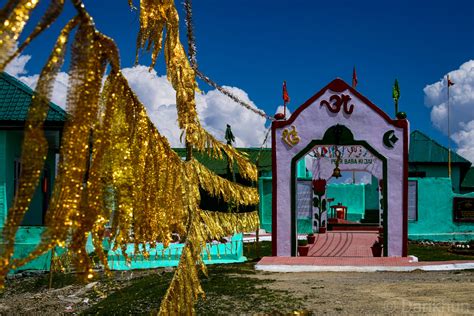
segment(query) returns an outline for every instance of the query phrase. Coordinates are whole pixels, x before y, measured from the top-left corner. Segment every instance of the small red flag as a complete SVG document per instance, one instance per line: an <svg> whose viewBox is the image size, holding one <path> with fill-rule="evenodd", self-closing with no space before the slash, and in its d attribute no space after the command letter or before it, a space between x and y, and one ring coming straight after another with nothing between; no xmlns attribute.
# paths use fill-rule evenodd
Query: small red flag
<svg viewBox="0 0 474 316"><path fill-rule="evenodd" d="M353 69L352 84L352 88L356 88L358 82L356 72L355 65Z"/></svg>
<svg viewBox="0 0 474 316"><path fill-rule="evenodd" d="M286 83L286 81L284 81L283 84L283 100L285 104L290 102L290 98L288 94Z"/></svg>
<svg viewBox="0 0 474 316"><path fill-rule="evenodd" d="M454 82L451 81L449 75L447 75L447 82L449 88L451 86L454 85Z"/></svg>

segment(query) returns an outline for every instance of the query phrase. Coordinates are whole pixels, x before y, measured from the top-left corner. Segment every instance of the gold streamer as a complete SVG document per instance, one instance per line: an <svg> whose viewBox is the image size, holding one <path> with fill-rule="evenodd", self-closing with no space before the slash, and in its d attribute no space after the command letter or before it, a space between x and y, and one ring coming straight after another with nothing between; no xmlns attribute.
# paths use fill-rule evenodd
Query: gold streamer
<svg viewBox="0 0 474 316"><path fill-rule="evenodd" d="M14 54L14 49L17 43L17 41L26 23L29 19L32 11L37 5L39 1L37 0L21 0L17 1L10 1L0 13L3 22L0 25L0 71L3 71L6 65L6 61Z"/></svg>
<svg viewBox="0 0 474 316"><path fill-rule="evenodd" d="M13 59L21 53L27 45L52 24L61 13L64 5L64 0L52 0L45 14L41 20L37 25L33 31L18 48L14 53L9 55L5 55L6 59L0 59L0 71L3 71L5 66ZM34 5L26 6L26 10L30 8ZM30 13L28 11L26 14ZM14 45L15 47L16 41Z"/></svg>
<svg viewBox="0 0 474 316"><path fill-rule="evenodd" d="M195 172L198 176L200 187L205 190L213 196L222 198L226 202L232 202L238 205L256 205L259 201L259 197L257 189L240 185L232 182L217 175L212 172L196 160L194 158L191 162Z"/></svg>
<svg viewBox="0 0 474 316"><path fill-rule="evenodd" d="M146 51L152 50L152 62L150 68L154 66L159 52L162 47L163 32L166 25L165 56L167 68L167 76L176 92L176 99L179 127L185 131L186 142L200 152L206 151L214 157L222 158L223 154L228 156L231 164L236 163L241 176L252 181L256 181L258 176L256 167L243 155L229 145L224 145L202 128L197 115L194 95L197 88L194 71L191 67L179 37L179 17L173 0L156 1L152 0L140 0L140 30L137 40L137 59L139 50L146 47Z"/></svg>
<svg viewBox="0 0 474 316"><path fill-rule="evenodd" d="M11 208L8 213L8 217L3 230L3 234L5 246L1 254L2 260L0 264L0 275L5 275L9 269L9 262L13 252L15 235L26 211L27 211L40 177L46 157L48 146L43 129L43 124L46 118L49 107L49 98L52 92L54 81L59 70L63 62L68 38L70 32L76 25L78 21L76 17L68 23L62 31L49 58L47 63L41 72L28 114L28 118L26 124L22 155L22 171L19 182L19 188ZM0 287L2 283L0 278ZM15 268L14 264L11 268Z"/></svg>
<svg viewBox="0 0 474 316"><path fill-rule="evenodd" d="M68 247L77 270L84 272L84 276L91 277L91 262L85 250L86 239L92 232L94 247L104 267L108 268L107 256L102 247L106 225L110 226L113 249L121 249L124 256L129 260L126 251L130 243L135 244L135 256L141 252L146 259L149 255L141 245L162 242L166 248L175 232L186 240L179 264L162 304L160 313L194 313L194 302L203 292L199 282L198 269L206 272L201 256L207 240L221 238L240 230L254 230L259 226L257 213L224 214L199 210L200 188L225 201L247 206L257 205L258 195L255 189L232 183L214 174L195 160L183 162L170 147L168 142L156 129L120 71L118 51L113 41L99 33L79 0L73 0L79 15L68 23L61 33L48 62L42 71L30 111L24 141L22 161L24 166L18 195L10 212L4 232L6 246L2 254L0 268L0 286L9 270L34 258L57 245ZM157 1L145 0L140 2L141 14L141 28L137 43L137 48L153 47L153 65L161 48L163 29L166 25L165 56L170 80L177 91L177 103L180 127L186 132L186 141L199 150L220 158L227 155L231 164L236 163L242 176L255 181L257 177L257 170L248 159L230 146L222 144L204 130L197 119L194 96L195 87L194 73L190 67L179 39L177 13L172 0ZM63 132L58 172L46 220L48 226L43 235L41 244L25 259L11 261L15 233L26 211L39 178L47 146L42 128L49 106L47 101L56 75L62 65L69 34L77 25L72 51L67 107L70 115ZM22 20L20 24L6 24L1 39L13 39L18 32L17 26L23 26L29 16L20 14L14 9L26 5L26 1L18 1L18 7L12 6L12 0L0 16ZM57 15L49 12L40 25L49 25ZM107 64L111 70L102 88L102 80ZM7 51L9 43L0 42L0 51Z"/></svg>

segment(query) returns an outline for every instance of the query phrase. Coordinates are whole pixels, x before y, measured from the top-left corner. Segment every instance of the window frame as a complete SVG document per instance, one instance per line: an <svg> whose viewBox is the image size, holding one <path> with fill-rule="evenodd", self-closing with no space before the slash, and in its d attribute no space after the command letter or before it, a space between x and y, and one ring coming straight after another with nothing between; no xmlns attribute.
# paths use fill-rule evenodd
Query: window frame
<svg viewBox="0 0 474 316"><path fill-rule="evenodd" d="M413 180L415 179L410 180L409 178L408 183L408 188L410 187L410 183L414 183L415 185L415 218L410 218L409 205L408 205L407 220L413 222L418 221L418 201L419 197L418 190L418 180ZM410 200L408 196L407 199L409 204L409 202ZM409 193L408 191L407 193Z"/></svg>

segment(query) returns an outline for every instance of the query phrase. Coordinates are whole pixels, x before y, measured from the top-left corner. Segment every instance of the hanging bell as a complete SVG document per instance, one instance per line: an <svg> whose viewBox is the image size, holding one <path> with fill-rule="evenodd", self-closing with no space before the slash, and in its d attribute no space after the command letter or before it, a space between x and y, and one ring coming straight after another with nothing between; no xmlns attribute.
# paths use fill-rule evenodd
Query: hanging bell
<svg viewBox="0 0 474 316"><path fill-rule="evenodd" d="M341 170L337 167L339 166L336 166L333 171L332 177L336 178L336 179L340 177L341 177Z"/></svg>

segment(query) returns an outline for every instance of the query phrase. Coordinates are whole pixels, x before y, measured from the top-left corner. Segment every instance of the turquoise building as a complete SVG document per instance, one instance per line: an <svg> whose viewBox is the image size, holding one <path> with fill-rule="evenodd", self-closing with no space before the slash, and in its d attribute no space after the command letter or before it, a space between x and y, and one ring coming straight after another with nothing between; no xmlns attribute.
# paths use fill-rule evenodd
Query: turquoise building
<svg viewBox="0 0 474 316"><path fill-rule="evenodd" d="M8 210L12 205L21 171L21 155L23 136L23 131L33 93L31 89L13 77L5 73L0 73L0 230L2 229L7 216ZM67 118L66 112L51 102L45 125L45 133L49 147L47 156L43 171L41 175L40 184L36 190L29 209L26 214L16 236L15 257L24 257L37 246L40 236L44 229L44 219L56 172L56 165L59 149L62 129ZM50 254L46 254L27 264L24 268L32 268L49 269L50 259ZM3 242L0 235L0 247Z"/></svg>
<svg viewBox="0 0 474 316"><path fill-rule="evenodd" d="M409 161L409 207L408 238L413 240L448 241L464 241L474 239L474 221L459 221L455 218L453 208L454 198L474 198L474 170L471 166L471 162L454 152L451 153L452 171L451 180L448 175L448 149L438 143L419 131L413 131L410 136ZM376 178L372 178L371 184L328 184L327 191L327 197L334 198L333 204L341 203L347 207L347 220L363 223L372 223L377 222L378 210L378 186ZM264 173L259 180L259 186L261 201L259 210L262 228L270 233L272 225L272 207L271 203L272 185L271 173ZM301 161L297 169L299 181L311 180L310 174ZM298 219L298 232L302 234L311 232L310 220ZM271 149L264 149L263 155L271 156Z"/></svg>
<svg viewBox="0 0 474 316"><path fill-rule="evenodd" d="M12 205L21 171L21 156L25 122L27 118L33 92L29 87L13 77L5 73L0 73L0 248L3 243L1 234L8 212ZM28 211L25 215L16 235L14 258L25 258L39 243L41 235L45 229L45 217L56 173L56 167L59 157L61 134L68 115L63 109L51 102L44 128L49 148L39 185L32 200ZM149 249L150 259L146 260L140 255L134 254L134 245L128 245L126 252L132 259L131 263L126 261L120 250L108 252L109 265L111 269L122 270L176 266L182 250L183 244L174 243L164 250L161 244L154 249ZM243 255L243 234L236 234L223 243L207 243L207 249L202 253L205 264L240 262L247 260ZM51 251L19 268L18 270L49 270L51 261ZM221 174L225 174L227 169L227 163L222 161L214 161L211 166ZM90 238L86 247L88 252L94 251ZM261 163L263 170L268 162L262 158ZM258 159L257 152L251 150L250 155L254 154L254 159ZM64 253L64 249L57 249L56 253ZM213 201L203 201L208 204ZM211 163L209 158L206 163Z"/></svg>
<svg viewBox="0 0 474 316"><path fill-rule="evenodd" d="M447 241L465 241L474 239L474 220L463 221L456 218L454 208L455 198L474 198L474 173L470 162L455 152L451 152L451 179L448 173L448 149L428 137L419 131L414 131L411 135L409 158L409 200L408 229L409 239L414 240Z"/></svg>

